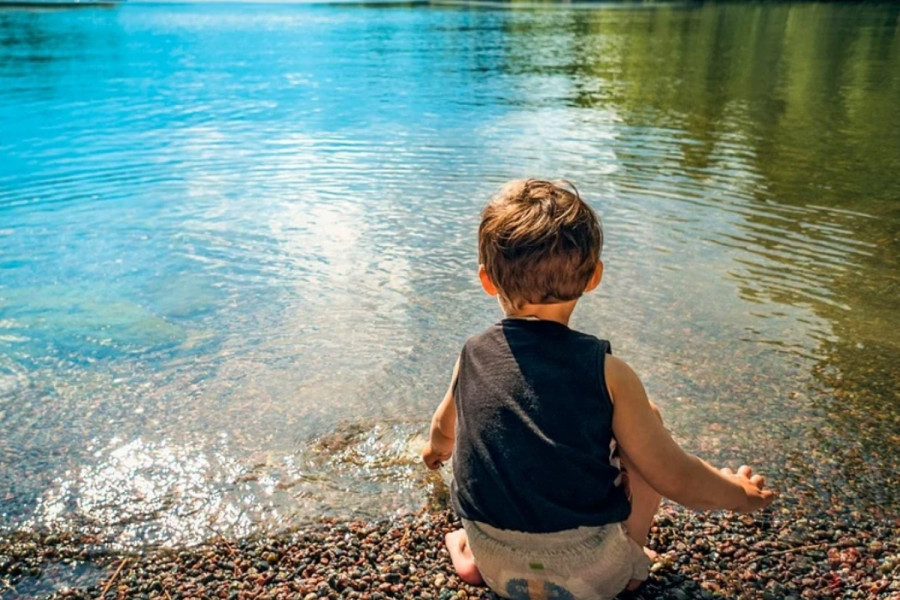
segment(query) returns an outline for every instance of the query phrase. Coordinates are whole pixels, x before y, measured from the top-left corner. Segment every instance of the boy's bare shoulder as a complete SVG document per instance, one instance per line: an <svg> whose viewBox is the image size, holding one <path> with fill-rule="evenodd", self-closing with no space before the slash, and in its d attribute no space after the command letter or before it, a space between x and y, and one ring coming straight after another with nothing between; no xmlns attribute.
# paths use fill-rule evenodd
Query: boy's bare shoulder
<svg viewBox="0 0 900 600"><path fill-rule="evenodd" d="M619 386L636 381L640 383L638 376L628 363L614 355L610 354L605 357L604 366L604 372L606 377L607 383L610 387Z"/></svg>
<svg viewBox="0 0 900 600"><path fill-rule="evenodd" d="M630 406L646 404L652 411L656 410L648 398L640 378L627 362L612 355L608 355L604 363L604 373L609 394L614 404L626 403Z"/></svg>

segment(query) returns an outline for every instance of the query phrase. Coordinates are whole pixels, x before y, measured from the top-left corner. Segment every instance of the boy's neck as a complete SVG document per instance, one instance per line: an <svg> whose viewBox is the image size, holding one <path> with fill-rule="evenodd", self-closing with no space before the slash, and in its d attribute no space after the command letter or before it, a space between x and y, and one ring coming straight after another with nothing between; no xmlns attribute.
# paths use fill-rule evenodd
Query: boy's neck
<svg viewBox="0 0 900 600"><path fill-rule="evenodd" d="M524 304L518 308L514 309L501 305L507 318L526 318L530 317L550 321L554 321L567 326L578 299L565 302L550 304Z"/></svg>

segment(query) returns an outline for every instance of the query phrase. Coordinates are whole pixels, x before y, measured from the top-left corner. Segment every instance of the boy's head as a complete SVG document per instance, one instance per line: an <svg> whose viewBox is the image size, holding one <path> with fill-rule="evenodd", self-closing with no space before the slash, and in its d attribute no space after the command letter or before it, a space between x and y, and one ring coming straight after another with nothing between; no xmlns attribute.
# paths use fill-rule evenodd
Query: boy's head
<svg viewBox="0 0 900 600"><path fill-rule="evenodd" d="M552 304L578 299L591 283L598 265L603 239L602 229L594 212L580 197L572 184L567 182L530 179L508 182L483 210L478 238L479 248L479 263L504 302L516 310L524 304Z"/></svg>

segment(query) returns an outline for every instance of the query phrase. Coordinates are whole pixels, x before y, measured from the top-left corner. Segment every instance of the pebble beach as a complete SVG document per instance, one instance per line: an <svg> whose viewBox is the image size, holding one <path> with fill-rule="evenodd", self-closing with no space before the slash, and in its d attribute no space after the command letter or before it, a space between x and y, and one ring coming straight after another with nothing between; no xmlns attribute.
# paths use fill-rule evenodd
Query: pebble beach
<svg viewBox="0 0 900 600"><path fill-rule="evenodd" d="M443 535L459 526L451 510L443 508L375 522L324 520L301 529L256 539L212 539L194 547L178 550L150 550L137 555L104 554L93 539L61 534L19 533L0 542L0 583L4 599L44 597L56 599L123 598L166 600L201 598L286 600L415 598L441 600L496 597L486 588L464 584L456 577L442 543ZM900 600L900 522L854 513L843 515L816 515L795 511L784 517L768 511L757 515L722 513L695 513L667 504L661 509L648 546L659 554L647 582L635 592L621 594L619 598L676 600L725 598L740 599L789 600L830 598ZM60 569L69 569L69 587L41 591L42 574L52 570L59 586Z"/></svg>

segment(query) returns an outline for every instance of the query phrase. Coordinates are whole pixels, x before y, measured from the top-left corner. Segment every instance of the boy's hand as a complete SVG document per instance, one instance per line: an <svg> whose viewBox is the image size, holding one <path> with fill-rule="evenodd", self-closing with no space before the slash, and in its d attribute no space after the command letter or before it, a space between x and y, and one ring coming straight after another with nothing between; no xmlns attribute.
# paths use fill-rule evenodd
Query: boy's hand
<svg viewBox="0 0 900 600"><path fill-rule="evenodd" d="M452 452L452 444L449 449L441 448L429 441L426 445L422 455L423 460L428 468L432 470L439 469L443 463L450 459Z"/></svg>
<svg viewBox="0 0 900 600"><path fill-rule="evenodd" d="M729 468L723 468L719 470L724 476L742 487L745 494L744 503L740 506L734 508L733 510L740 512L748 513L769 506L774 500L777 494L772 490L764 489L765 483L765 478L760 475L752 475L752 469L748 466L743 464L738 470L736 474Z"/></svg>

